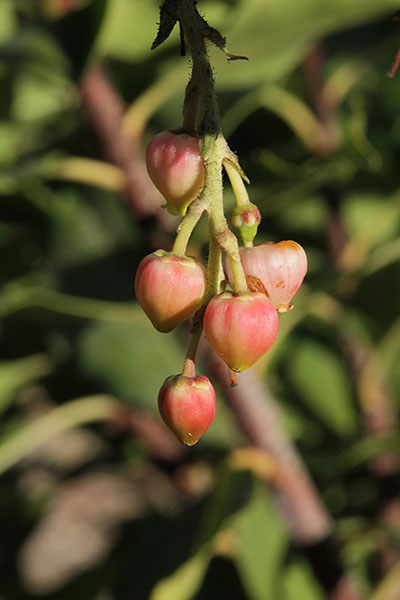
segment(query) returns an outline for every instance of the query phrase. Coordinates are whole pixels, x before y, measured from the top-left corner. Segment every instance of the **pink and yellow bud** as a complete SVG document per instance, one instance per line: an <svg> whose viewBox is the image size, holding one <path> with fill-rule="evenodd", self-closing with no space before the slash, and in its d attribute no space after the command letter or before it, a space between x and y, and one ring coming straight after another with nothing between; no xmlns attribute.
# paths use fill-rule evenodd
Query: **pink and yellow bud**
<svg viewBox="0 0 400 600"><path fill-rule="evenodd" d="M212 299L208 305L204 317L204 330L206 338L211 346L233 371L244 371L251 367L272 345L276 339L278 328L278 317L276 309L264 294L248 292L236 293L225 291Z"/></svg>
<svg viewBox="0 0 400 600"><path fill-rule="evenodd" d="M238 230L241 238L245 242L252 242L257 234L258 226L261 220L261 216L258 207L251 203L247 203L249 204L236 206L233 210L231 218L231 223L234 228Z"/></svg>
<svg viewBox="0 0 400 600"><path fill-rule="evenodd" d="M169 332L193 314L199 308L202 303L206 287L206 270L195 258L179 256L162 250L158 250L144 258L138 266L135 279L135 291L138 302L157 330L161 332Z"/></svg>
<svg viewBox="0 0 400 600"><path fill-rule="evenodd" d="M204 376L197 376L191 377L183 375L175 375L167 378L161 388L158 397L158 404L160 413L165 423L183 445L193 446L202 436L210 426L215 416L216 405L215 392L208 378Z"/></svg>
<svg viewBox="0 0 400 600"><path fill-rule="evenodd" d="M268 296L279 312L286 312L292 308L291 303L303 280L307 270L307 257L302 247L294 241L284 241L277 243L269 242L252 247L240 248L240 255L248 286L251 291L262 292ZM225 274L231 286L233 283L233 276L229 261L225 260L224 266Z"/></svg>
<svg viewBox="0 0 400 600"><path fill-rule="evenodd" d="M200 193L204 185L205 171L203 159L200 153L198 138L194 135L178 130L170 130L159 133L152 138L147 148L146 157L146 162L149 175L154 184L166 199L168 212L174 215L184 215L188 206Z"/></svg>

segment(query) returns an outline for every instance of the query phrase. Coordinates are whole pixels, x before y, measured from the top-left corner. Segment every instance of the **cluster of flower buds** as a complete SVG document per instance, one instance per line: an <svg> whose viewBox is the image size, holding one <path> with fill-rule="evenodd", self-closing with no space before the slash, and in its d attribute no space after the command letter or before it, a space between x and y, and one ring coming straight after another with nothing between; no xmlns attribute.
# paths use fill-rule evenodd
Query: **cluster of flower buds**
<svg viewBox="0 0 400 600"><path fill-rule="evenodd" d="M155 328L162 332L168 332L201 309L198 314L203 315L202 324L206 338L213 349L232 371L241 372L251 367L274 344L278 331L278 312L286 312L292 308L291 302L302 282L307 270L307 259L303 248L295 241L269 242L253 246L253 241L261 217L257 207L249 202L241 202L234 211L232 222L246 246L240 248L240 258L248 289L236 291L232 257L226 256L224 263L225 284L231 288L211 297L208 291L206 270L197 259L176 253L159 250L144 258L137 269L135 284L136 297ZM181 130L172 130L158 134L151 140L147 150L147 167L152 180L166 199L168 212L184 215L190 203L198 197L204 185L205 169L197 137ZM160 389L158 400L160 413L166 424L181 442L190 446L197 442L212 423L215 413L215 392L207 377L195 375L194 360L189 362L189 369L185 366L181 374L168 377Z"/></svg>

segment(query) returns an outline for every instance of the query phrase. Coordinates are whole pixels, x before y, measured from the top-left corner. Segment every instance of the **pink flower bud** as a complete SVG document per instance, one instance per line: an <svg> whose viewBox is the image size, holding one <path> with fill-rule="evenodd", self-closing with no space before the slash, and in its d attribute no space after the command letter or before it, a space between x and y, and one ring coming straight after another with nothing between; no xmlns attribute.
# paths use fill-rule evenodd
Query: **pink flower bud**
<svg viewBox="0 0 400 600"><path fill-rule="evenodd" d="M277 336L278 324L278 317L276 309L264 294L251 292L237 293L226 291L212 298L204 314L204 330L206 338L211 346L233 371L245 371L250 367L271 347Z"/></svg>
<svg viewBox="0 0 400 600"><path fill-rule="evenodd" d="M302 247L294 241L283 241L275 244L270 242L252 247L240 247L240 254L249 289L253 291L263 292L268 296L279 312L286 312L292 308L291 301L301 285L307 270L307 257ZM225 259L224 266L225 274L231 286L233 282L233 276L229 261Z"/></svg>
<svg viewBox="0 0 400 600"><path fill-rule="evenodd" d="M192 377L181 375L175 375L167 378L161 388L158 397L158 404L161 416L168 427L183 444L190 446L195 444L210 426L215 416L216 402L214 390L208 378L204 376L196 376Z"/></svg>
<svg viewBox="0 0 400 600"><path fill-rule="evenodd" d="M188 206L199 194L204 186L205 172L204 163L200 151L197 137L179 130L169 130L160 133L152 138L147 148L146 161L148 172L154 184L167 201L167 209L169 213L176 215L184 215Z"/></svg>
<svg viewBox="0 0 400 600"><path fill-rule="evenodd" d="M236 206L233 210L231 218L231 223L234 228L238 230L241 238L245 242L252 242L254 239L257 233L258 226L261 220L261 216L259 210L256 205L249 203L248 204Z"/></svg>
<svg viewBox="0 0 400 600"><path fill-rule="evenodd" d="M161 332L169 332L193 314L200 306L203 300L206 286L206 269L194 258L175 255L162 250L158 250L144 258L139 265L136 273L135 284L135 290L136 296L141 306L157 330Z"/></svg>

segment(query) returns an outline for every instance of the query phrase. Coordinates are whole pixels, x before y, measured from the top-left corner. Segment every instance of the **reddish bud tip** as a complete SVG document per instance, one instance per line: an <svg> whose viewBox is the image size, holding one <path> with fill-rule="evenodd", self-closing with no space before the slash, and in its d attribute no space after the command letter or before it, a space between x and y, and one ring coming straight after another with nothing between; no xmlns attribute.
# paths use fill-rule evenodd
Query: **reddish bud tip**
<svg viewBox="0 0 400 600"><path fill-rule="evenodd" d="M204 376L198 376L190 377L182 375L175 375L167 378L161 388L158 397L158 404L160 413L165 423L174 434L183 444L190 446L194 445L210 427L215 415L216 403L214 390L208 378Z"/></svg>
<svg viewBox="0 0 400 600"><path fill-rule="evenodd" d="M206 288L206 270L197 260L191 257L182 257L159 250L143 258L137 270L135 280L135 290L136 296L141 306L157 330L161 332L169 332L193 314L201 306Z"/></svg>
<svg viewBox="0 0 400 600"><path fill-rule="evenodd" d="M245 242L252 242L257 234L258 226L261 220L261 216L258 207L251 203L244 205L236 206L232 212L231 221L233 227L238 230L241 238Z"/></svg>
<svg viewBox="0 0 400 600"><path fill-rule="evenodd" d="M175 215L184 215L188 206L199 194L204 186L205 172L204 163L200 153L198 137L178 130L169 130L160 133L153 137L148 145L146 155L146 162L149 175L155 185L167 201L167 211Z"/></svg>
<svg viewBox="0 0 400 600"><path fill-rule="evenodd" d="M206 338L211 346L233 371L245 371L250 367L271 347L277 336L278 324L278 317L276 309L263 293L235 293L227 291L214 297L207 306L204 317L204 329Z"/></svg>
<svg viewBox="0 0 400 600"><path fill-rule="evenodd" d="M249 289L253 291L263 292L268 296L279 312L286 312L292 308L291 303L303 280L307 270L307 257L302 247L294 241L283 241L275 244L270 242L247 248L240 248L241 261L246 277ZM225 259L224 266L225 274L231 286L233 283L233 276L229 261Z"/></svg>

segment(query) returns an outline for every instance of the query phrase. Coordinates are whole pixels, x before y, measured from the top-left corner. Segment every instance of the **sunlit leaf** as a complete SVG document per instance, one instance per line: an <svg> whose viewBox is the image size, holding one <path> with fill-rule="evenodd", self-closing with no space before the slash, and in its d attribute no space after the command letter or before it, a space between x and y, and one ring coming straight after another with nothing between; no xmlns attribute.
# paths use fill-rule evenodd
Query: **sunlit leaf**
<svg viewBox="0 0 400 600"><path fill-rule="evenodd" d="M265 490L257 486L255 490L253 499L233 521L233 528L237 535L238 539L235 555L235 561L244 587L251 600L272 600L281 596L281 572L284 553L287 547L287 533L277 514L276 509Z"/></svg>
<svg viewBox="0 0 400 600"><path fill-rule="evenodd" d="M12 1L8 0L3 0L0 4L0 42L8 38L14 33L17 23L16 17Z"/></svg>
<svg viewBox="0 0 400 600"><path fill-rule="evenodd" d="M286 570L284 576L284 586L286 594L286 600L324 600L326 597L311 571L309 566L306 562L294 561Z"/></svg>
<svg viewBox="0 0 400 600"><path fill-rule="evenodd" d="M160 581L153 589L149 600L191 600L194 594L200 586L209 562L212 555L208 546L199 551L192 557L184 563L170 576Z"/></svg>
<svg viewBox="0 0 400 600"><path fill-rule="evenodd" d="M326 426L340 435L347 435L354 432L357 423L350 383L343 363L337 354L319 342L307 340L298 345L288 364L290 377L303 401L316 416L324 422Z"/></svg>
<svg viewBox="0 0 400 600"><path fill-rule="evenodd" d="M13 400L17 391L30 382L49 374L52 369L51 361L44 355L34 355L15 361L0 362L0 413L6 409Z"/></svg>
<svg viewBox="0 0 400 600"><path fill-rule="evenodd" d="M156 410L158 392L165 378L172 374L179 373L182 368L184 354L183 350L176 340L173 335L160 334L155 330L138 306L138 320L133 324L94 324L83 333L80 344L79 355L83 370L86 374L95 379L120 398Z"/></svg>
<svg viewBox="0 0 400 600"><path fill-rule="evenodd" d="M400 565L398 562L389 572L377 588L370 598L370 600L397 600L400 587Z"/></svg>

